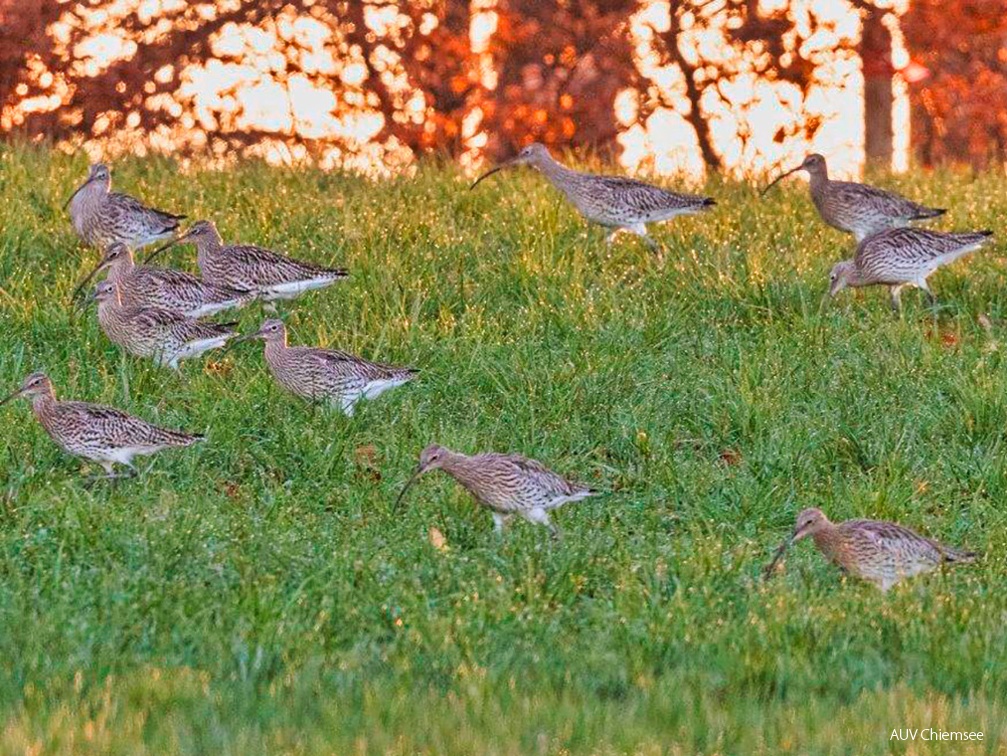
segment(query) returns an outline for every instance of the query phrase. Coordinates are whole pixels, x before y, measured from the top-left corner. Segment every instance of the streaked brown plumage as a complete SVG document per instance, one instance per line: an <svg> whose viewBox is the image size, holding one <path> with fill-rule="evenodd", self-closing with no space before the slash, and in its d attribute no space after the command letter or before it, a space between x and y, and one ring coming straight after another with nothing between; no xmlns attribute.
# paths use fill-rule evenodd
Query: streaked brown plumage
<svg viewBox="0 0 1007 756"><path fill-rule="evenodd" d="M905 226L912 222L934 218L944 214L946 210L926 207L892 192L861 183L829 180L826 159L821 154L809 154L801 165L779 176L763 190L763 194L780 180L800 170L806 170L810 176L810 191L813 202L823 221L834 228L853 234L859 243L869 235L886 229Z"/></svg>
<svg viewBox="0 0 1007 756"><path fill-rule="evenodd" d="M27 376L19 389L0 401L1 405L18 396L31 396L33 412L47 433L57 445L69 454L97 462L104 468L109 478L119 477L114 473L114 464L121 464L128 467L132 476L137 472L132 463L134 456L149 455L168 448L189 446L204 438L200 436L162 428L108 406L75 401L60 401L56 399L52 384L44 373L38 372Z"/></svg>
<svg viewBox="0 0 1007 756"><path fill-rule="evenodd" d="M541 172L576 208L587 220L612 229L608 237L610 243L622 229L641 237L653 250L659 250L658 245L648 234L646 224L668 220L680 215L693 214L710 209L716 202L711 198L694 195L674 193L640 181L623 177L592 174L569 169L554 159L544 145L536 143L527 146L514 158L486 172L473 183L471 189L489 176L507 167L529 165Z"/></svg>
<svg viewBox="0 0 1007 756"><path fill-rule="evenodd" d="M111 341L135 356L153 359L156 364L178 369L180 360L196 357L209 350L222 347L238 334L233 328L234 323L220 324L193 320L178 313L158 308L133 308L124 306L119 297L117 284L106 281L97 286L94 297L98 302L98 318L103 331Z"/></svg>
<svg viewBox="0 0 1007 756"><path fill-rule="evenodd" d="M97 274L104 269L108 270L107 280L117 284L122 305L131 308L142 308L153 307L180 313L189 318L205 317L228 309L240 307L255 299L254 293L207 283L182 271L148 266L135 266L131 250L125 244L117 243L110 246L97 266L78 285L73 297Z"/></svg>
<svg viewBox="0 0 1007 756"><path fill-rule="evenodd" d="M819 551L849 574L872 583L883 591L887 591L901 580L932 571L945 563L968 563L975 560L976 554L946 546L895 523L865 519L859 519L833 524L818 508L809 508L799 513L793 532L781 545L764 573L769 577L789 546L807 536L812 537Z"/></svg>
<svg viewBox="0 0 1007 756"><path fill-rule="evenodd" d="M511 516L518 515L529 521L548 527L555 537L559 532L547 514L566 503L578 501L598 493L585 486L567 480L536 461L517 454L484 453L470 456L434 444L423 450L416 470L401 492L396 502L396 508L414 481L429 470L442 469L466 489L478 503L491 511L496 529L499 533Z"/></svg>
<svg viewBox="0 0 1007 756"><path fill-rule="evenodd" d="M926 292L932 303L936 301L926 279L940 267L950 264L962 256L980 248L992 235L991 231L949 233L913 228L897 228L883 231L868 237L858 245L854 258L836 263L830 274L829 296L834 296L844 288L877 285L889 286L893 310L899 311L901 305L900 293L907 286L914 286Z"/></svg>
<svg viewBox="0 0 1007 756"><path fill-rule="evenodd" d="M197 248L197 263L204 281L237 289L253 291L267 302L282 299L291 299L307 291L328 286L348 276L347 270L340 268L326 268L293 259L264 248L251 245L225 245L213 223L209 221L199 221L173 242L157 250L147 258L147 262L163 250L183 241L192 242Z"/></svg>
<svg viewBox="0 0 1007 756"><path fill-rule="evenodd" d="M363 399L371 399L392 388L398 387L413 379L417 373L415 369L371 362L343 351L304 346L288 347L285 326L281 320L271 319L264 322L258 332L243 339L260 338L265 341L264 356L271 373L279 384L292 393L312 401L327 401L339 406L346 415L352 415L357 402Z"/></svg>
<svg viewBox="0 0 1007 756"><path fill-rule="evenodd" d="M122 243L134 249L173 237L183 216L148 207L133 197L110 191L111 181L109 167L103 164L97 164L91 167L87 179L73 194L67 202L73 226L78 235L86 243L103 249L114 243Z"/></svg>

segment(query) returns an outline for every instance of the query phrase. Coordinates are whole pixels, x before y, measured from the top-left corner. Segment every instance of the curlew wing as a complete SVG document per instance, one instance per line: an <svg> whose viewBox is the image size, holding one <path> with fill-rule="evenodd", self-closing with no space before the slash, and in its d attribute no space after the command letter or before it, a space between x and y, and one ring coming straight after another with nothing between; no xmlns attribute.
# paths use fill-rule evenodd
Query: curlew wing
<svg viewBox="0 0 1007 756"><path fill-rule="evenodd" d="M528 458L518 454L488 454L484 457L494 457L501 466L508 466L513 468L525 479L531 482L549 496L556 498L563 497L582 497L595 493L587 487L570 481L551 470L536 460Z"/></svg>
<svg viewBox="0 0 1007 756"><path fill-rule="evenodd" d="M922 273L928 273L940 266L949 264L959 257L980 247L993 233L988 231L969 233L947 233L908 227L903 227L883 231L867 237L858 245L855 260L858 267L881 280L886 280L886 275L893 271L904 270Z"/></svg>
<svg viewBox="0 0 1007 756"><path fill-rule="evenodd" d="M323 276L329 276L339 278L349 275L345 269L331 269L294 259L264 248L252 245L233 245L224 247L225 253L236 263L253 275L257 284L265 286L308 280Z"/></svg>
<svg viewBox="0 0 1007 756"><path fill-rule="evenodd" d="M108 195L106 201L112 204L124 214L138 218L142 218L144 223L153 229L158 229L163 232L173 231L178 228L179 222L188 216L171 213L147 206L130 195L113 192Z"/></svg>
<svg viewBox="0 0 1007 756"><path fill-rule="evenodd" d="M200 439L200 436L162 428L110 406L83 402L66 401L58 403L55 411L59 422L65 426L79 428L84 435L89 431L104 442L118 447L137 446L186 446Z"/></svg>
<svg viewBox="0 0 1007 756"><path fill-rule="evenodd" d="M400 367L387 364L373 362L340 350L328 349L310 349L309 354L327 369L335 371L339 374L356 378L365 385L375 381L406 380L413 378L417 371L411 368Z"/></svg>
<svg viewBox="0 0 1007 756"><path fill-rule="evenodd" d="M873 207L884 216L909 220L922 220L939 216L946 212L944 209L931 208L912 201L896 193L864 184L851 182L831 181L828 188L833 197L833 201L843 205L853 206L866 205Z"/></svg>
<svg viewBox="0 0 1007 756"><path fill-rule="evenodd" d="M233 329L234 323L223 324L183 318L173 329L181 339L187 342L200 341L237 336L237 332Z"/></svg>
<svg viewBox="0 0 1007 756"><path fill-rule="evenodd" d="M224 285L207 283L188 273L176 269L147 266L143 266L135 269L133 276L138 276L180 293L187 298L193 301L221 302L251 298L254 294L247 290L237 289Z"/></svg>
<svg viewBox="0 0 1007 756"><path fill-rule="evenodd" d="M597 177L597 185L609 195L613 204L621 204L635 214L650 220L662 220L670 214L686 214L699 212L708 209L716 203L712 198L695 195L672 192L635 179L613 176Z"/></svg>
<svg viewBox="0 0 1007 756"><path fill-rule="evenodd" d="M901 561L936 565L944 561L944 550L940 545L908 528L894 523L870 520L852 520L843 523L839 527L843 528L854 543L859 540L885 554L894 556Z"/></svg>
<svg viewBox="0 0 1007 756"><path fill-rule="evenodd" d="M145 307L141 308L126 308L123 313L124 317L134 329L142 332L154 330L171 333L186 342L237 335L233 329L234 323L220 324L192 319L180 313L157 307Z"/></svg>
<svg viewBox="0 0 1007 756"><path fill-rule="evenodd" d="M173 327L187 320L184 315L168 310L156 307L128 307L123 309L123 316L126 321L135 327L141 329L161 329Z"/></svg>

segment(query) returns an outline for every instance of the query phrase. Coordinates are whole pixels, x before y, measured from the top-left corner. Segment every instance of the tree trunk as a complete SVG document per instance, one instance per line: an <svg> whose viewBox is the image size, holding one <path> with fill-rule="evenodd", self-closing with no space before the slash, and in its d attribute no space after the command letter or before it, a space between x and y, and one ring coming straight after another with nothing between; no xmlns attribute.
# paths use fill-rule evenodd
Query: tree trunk
<svg viewBox="0 0 1007 756"><path fill-rule="evenodd" d="M892 78L894 73L891 61L892 41L890 32L882 22L884 12L875 8L868 8L865 13L859 53L861 58L865 84L864 96L865 100L864 118L865 122L865 155L868 164L885 169L891 168L893 152L892 120L893 104Z"/></svg>

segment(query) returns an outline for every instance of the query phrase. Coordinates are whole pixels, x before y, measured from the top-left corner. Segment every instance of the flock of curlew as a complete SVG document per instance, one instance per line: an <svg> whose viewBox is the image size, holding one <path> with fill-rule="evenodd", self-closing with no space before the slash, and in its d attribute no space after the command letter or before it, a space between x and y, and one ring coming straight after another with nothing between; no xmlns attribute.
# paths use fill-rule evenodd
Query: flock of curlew
<svg viewBox="0 0 1007 756"><path fill-rule="evenodd" d="M241 336L231 323L208 322L202 319L259 300L266 305L331 285L349 276L345 269L319 267L258 246L225 243L211 221L199 221L180 233L182 216L154 209L125 194L112 192L109 167L98 163L66 203L75 231L85 243L103 250L101 261L74 289L74 301L97 274L108 271L89 298L97 303L97 320L108 339L126 352L178 370L180 362L240 340L262 339L267 367L279 386L307 400L332 404L350 416L356 403L407 383L418 374L415 369L372 362L340 350L288 345L284 322L267 318L256 333ZM888 286L893 309L898 311L903 288L919 287L935 302L926 279L936 270L985 244L992 232L943 233L914 227L910 224L940 216L945 210L926 207L893 193L863 184L830 180L824 157L814 154L767 186L801 169L809 173L811 198L823 221L856 237L856 254L831 268L828 297L847 287ZM32 373L0 405L18 396L31 397L33 413L50 437L66 452L100 464L109 478L136 475L133 458L195 443L203 436L161 428L109 406L58 399L46 373ZM559 533L548 515L553 508L600 493L562 477L536 461L517 454L462 454L433 443L422 451L417 468L396 499L396 508L413 482L425 472L441 468L491 512L498 532L515 515ZM810 535L821 552L846 572L887 590L899 581L947 563L971 561L975 555L945 546L894 523L866 520L832 523L818 508L801 511L791 534L781 545L764 574L771 575L789 545ZM478 178L472 185L505 168L528 164L544 175L587 220L609 229L609 244L622 230L640 236L655 252L659 250L646 225L708 210L716 204L712 198L672 192L634 179L575 171L555 160L543 145L533 144ZM165 249L185 241L196 246L200 276L147 264ZM137 266L132 252L161 241L166 242ZM117 463L128 470L117 474Z"/></svg>

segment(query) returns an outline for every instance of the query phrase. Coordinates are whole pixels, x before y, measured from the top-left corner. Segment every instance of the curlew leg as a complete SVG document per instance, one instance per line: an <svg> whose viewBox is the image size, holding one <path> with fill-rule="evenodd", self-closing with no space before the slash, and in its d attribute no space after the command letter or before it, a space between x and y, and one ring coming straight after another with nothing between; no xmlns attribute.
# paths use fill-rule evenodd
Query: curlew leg
<svg viewBox="0 0 1007 756"><path fill-rule="evenodd" d="M263 313L269 315L274 316L278 314L278 309L273 301L261 300Z"/></svg>
<svg viewBox="0 0 1007 756"><path fill-rule="evenodd" d="M930 306L936 308L938 303L936 298L929 286L927 280L924 278L917 281L915 285L925 293L928 299Z"/></svg>
<svg viewBox="0 0 1007 756"><path fill-rule="evenodd" d="M616 238L622 230L621 228L615 228L605 236L606 245L610 246L613 244Z"/></svg>
<svg viewBox="0 0 1007 756"><path fill-rule="evenodd" d="M628 227L627 230L641 238L654 253L663 258L663 251L660 246L649 234L644 223L638 223Z"/></svg>
<svg viewBox="0 0 1007 756"><path fill-rule="evenodd" d="M496 512L492 512L492 516L494 523L494 530L497 535L502 535L505 527L510 519L510 515L503 514Z"/></svg>
<svg viewBox="0 0 1007 756"><path fill-rule="evenodd" d="M89 489L99 481L109 481L114 482L120 479L137 477L138 472L134 466L127 461L128 471L120 473L115 472L114 463L110 461L98 461L105 472L105 475L98 475L90 476L85 482L85 487Z"/></svg>
<svg viewBox="0 0 1007 756"><path fill-rule="evenodd" d="M354 413L354 406L360 397L352 395L343 395L339 400L341 410L348 417L352 417Z"/></svg>
<svg viewBox="0 0 1007 756"><path fill-rule="evenodd" d="M84 481L85 488L90 489L100 480L115 479L114 466L111 461L103 461L99 460L98 463L105 470L105 475L91 475Z"/></svg>
<svg viewBox="0 0 1007 756"><path fill-rule="evenodd" d="M560 536L560 531L551 521L545 509L537 507L523 513L525 518L530 522L543 525L548 528L553 539L559 540Z"/></svg>
<svg viewBox="0 0 1007 756"><path fill-rule="evenodd" d="M892 309L895 314L899 314L901 311L901 292L904 287L904 284L899 284L897 285L893 285L889 287Z"/></svg>

